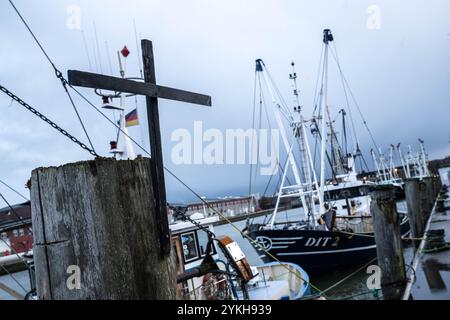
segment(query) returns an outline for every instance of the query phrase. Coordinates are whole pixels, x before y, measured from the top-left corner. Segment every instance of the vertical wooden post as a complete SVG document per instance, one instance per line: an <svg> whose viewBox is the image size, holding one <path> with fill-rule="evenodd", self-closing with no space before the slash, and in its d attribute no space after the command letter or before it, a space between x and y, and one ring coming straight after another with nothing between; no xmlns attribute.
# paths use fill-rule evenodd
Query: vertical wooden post
<svg viewBox="0 0 450 320"><path fill-rule="evenodd" d="M405 179L405 193L407 205L407 211L411 232L411 236L414 238L419 238L423 236L425 224L425 214L422 210L421 202L420 187L421 181L417 178ZM419 246L420 242L419 240L413 240L413 243L416 248Z"/></svg>
<svg viewBox="0 0 450 320"><path fill-rule="evenodd" d="M431 178L431 185L433 200L434 201L437 196L437 186L436 181L437 183L436 176L433 175Z"/></svg>
<svg viewBox="0 0 450 320"><path fill-rule="evenodd" d="M396 300L400 299L404 290L406 282L406 276L400 228L400 220L396 208L394 190L393 186L389 185L375 186L370 193L372 201L370 207L374 225L374 230L377 252L377 256L378 264L381 270L381 289L385 300Z"/></svg>
<svg viewBox="0 0 450 320"><path fill-rule="evenodd" d="M149 130L149 137L152 161L151 166L151 171L153 179L153 184L154 200L156 205L155 212L156 218L158 222L160 240L160 251L163 256L170 254L170 243L169 230L167 218L167 208L163 160L159 117L158 102L157 97L146 96L147 110L147 115ZM154 59L152 42L144 39L141 42L142 49L144 78L146 83L156 84L156 77L154 63Z"/></svg>
<svg viewBox="0 0 450 320"><path fill-rule="evenodd" d="M434 204L433 183L432 178L430 177L424 177L423 180L426 186L426 195L428 203L428 209L430 214Z"/></svg>
<svg viewBox="0 0 450 320"><path fill-rule="evenodd" d="M440 177L438 176L434 176L435 193L435 197L437 197L439 194L441 188L441 184Z"/></svg>
<svg viewBox="0 0 450 320"><path fill-rule="evenodd" d="M119 161L99 158L93 161L80 162L59 167L39 168L32 171L31 186L32 219L35 245L34 251L38 299L175 299L176 278L175 261L173 256L161 257L159 239L160 226L155 214L155 203L152 186L151 159L141 158L131 161Z"/></svg>
<svg viewBox="0 0 450 320"><path fill-rule="evenodd" d="M424 220L427 221L431 213L430 204L429 194L427 185L423 179L420 183L420 199L421 209L424 216Z"/></svg>

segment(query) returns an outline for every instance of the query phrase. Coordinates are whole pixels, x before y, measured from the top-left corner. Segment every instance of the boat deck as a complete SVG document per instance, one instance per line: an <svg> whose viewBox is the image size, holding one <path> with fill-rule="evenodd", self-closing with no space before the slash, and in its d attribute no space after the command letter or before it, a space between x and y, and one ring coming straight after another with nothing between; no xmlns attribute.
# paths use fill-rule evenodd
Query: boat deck
<svg viewBox="0 0 450 320"><path fill-rule="evenodd" d="M416 272L416 279L411 288L411 297L415 300L450 300L450 249L444 251L429 253L420 252L419 254ZM445 229L445 241L450 243L450 197L444 202L444 206L447 210L441 213L433 210L430 221L429 230ZM450 195L449 191L446 195Z"/></svg>

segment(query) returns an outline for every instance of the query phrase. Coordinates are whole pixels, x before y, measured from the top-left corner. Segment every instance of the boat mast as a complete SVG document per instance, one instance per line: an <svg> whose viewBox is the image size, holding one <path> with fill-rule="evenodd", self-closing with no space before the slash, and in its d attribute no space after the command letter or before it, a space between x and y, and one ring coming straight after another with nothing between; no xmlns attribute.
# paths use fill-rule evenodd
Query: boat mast
<svg viewBox="0 0 450 320"><path fill-rule="evenodd" d="M272 106L274 111L275 117L280 133L285 149L287 153L287 162L290 166L294 176L295 182L294 186L285 187L281 183L277 201L278 205L281 197L283 197L282 193L284 189L298 189L299 191L301 201L304 208L307 208L307 203L303 191L303 187L298 168L292 153L292 146L289 142L285 128L283 122L281 118L281 106L277 102L275 98L274 91L266 75L267 70L265 64L261 59L256 59L256 71L261 72L262 76L270 95L272 102ZM277 213L278 207L277 205L272 217L271 224L273 227ZM305 218L307 218L307 214L305 211ZM283 170L287 171L286 166Z"/></svg>
<svg viewBox="0 0 450 320"><path fill-rule="evenodd" d="M276 121L279 128L283 143L287 153L289 154L290 146L289 140L288 140L286 131L281 118L280 106L277 102L271 85L268 80L264 72L265 66L264 62L259 58L256 62L256 70L261 71L265 83L271 97L273 107ZM299 175L297 165L294 158L292 154L288 156L289 162L293 172L296 184L299 185L301 184L300 176Z"/></svg>
<svg viewBox="0 0 450 320"><path fill-rule="evenodd" d="M341 148L338 141L337 137L336 132L333 125L333 121L331 117L328 105L326 107L326 111L327 113L330 139L331 152L333 157L332 160L333 166L336 173L336 175L342 175L346 173L344 169L343 159L342 154Z"/></svg>
<svg viewBox="0 0 450 320"><path fill-rule="evenodd" d="M409 168L407 169L403 155L400 147L400 143L397 144L397 149L399 153L399 155L403 169L404 173L406 177L406 178L410 178L409 169Z"/></svg>
<svg viewBox="0 0 450 320"><path fill-rule="evenodd" d="M430 175L427 164L427 156L424 145L424 141L420 139L419 138L420 146L421 160L422 166L422 170L423 174L425 177Z"/></svg>
<svg viewBox="0 0 450 320"><path fill-rule="evenodd" d="M294 135L297 139L299 143L300 152L302 163L303 180L305 181L305 187L304 189L308 200L307 207L304 208L306 216L306 209L312 217L314 227L316 224L317 226L315 201L314 194L318 193L319 187L314 167L313 160L310 148L307 134L305 126L306 122L301 111L302 109L299 99L299 93L297 83L297 74L295 71L295 62L291 63L293 73L288 76L293 82L293 92L295 99L294 111L298 116L298 122L294 124ZM315 192L313 191L315 186Z"/></svg>
<svg viewBox="0 0 450 320"><path fill-rule="evenodd" d="M323 97L321 114L322 118L321 138L320 173L320 182L319 197L321 203L324 204L325 178L325 158L327 137L326 130L326 119L325 119L328 107L327 95L328 69L328 58L329 42L334 40L330 29L325 29L323 32L323 41L325 45L324 58L324 82L321 89ZM326 213L324 206L320 208L320 212Z"/></svg>
<svg viewBox="0 0 450 320"><path fill-rule="evenodd" d="M373 149L370 150L377 172L377 177L382 181L383 181L383 177L380 170L379 162L377 158Z"/></svg>

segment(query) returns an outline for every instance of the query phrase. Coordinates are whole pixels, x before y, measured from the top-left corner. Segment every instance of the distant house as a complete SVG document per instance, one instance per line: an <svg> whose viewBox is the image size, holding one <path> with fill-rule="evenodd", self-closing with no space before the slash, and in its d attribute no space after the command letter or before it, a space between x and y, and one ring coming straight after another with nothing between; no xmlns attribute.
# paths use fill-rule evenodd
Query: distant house
<svg viewBox="0 0 450 320"><path fill-rule="evenodd" d="M33 241L31 222L31 206L29 201L24 203L15 205L11 208L7 207L0 209L0 257L16 253L21 253L26 252L32 249Z"/></svg>

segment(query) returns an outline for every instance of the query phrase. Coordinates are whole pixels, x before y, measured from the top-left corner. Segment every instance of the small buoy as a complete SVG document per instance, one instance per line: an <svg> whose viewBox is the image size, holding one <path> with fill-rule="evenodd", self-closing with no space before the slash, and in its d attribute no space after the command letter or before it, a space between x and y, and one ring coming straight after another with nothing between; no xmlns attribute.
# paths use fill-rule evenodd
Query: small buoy
<svg viewBox="0 0 450 320"><path fill-rule="evenodd" d="M127 57L130 53L129 48L128 50L127 46L124 46L122 50L121 51L122 56L125 58L127 58Z"/></svg>

